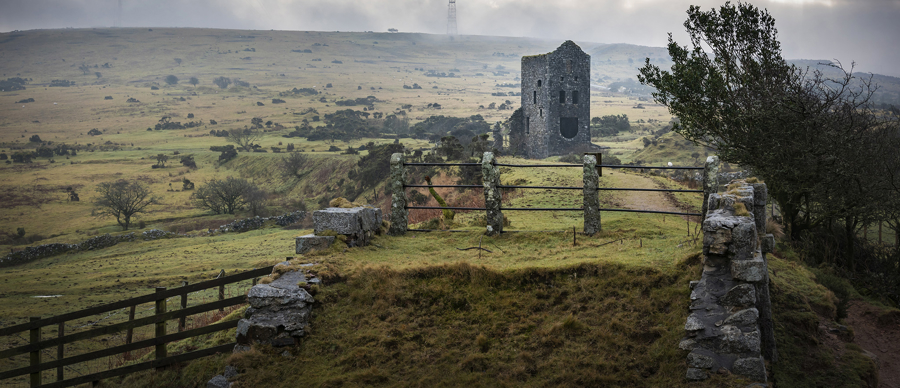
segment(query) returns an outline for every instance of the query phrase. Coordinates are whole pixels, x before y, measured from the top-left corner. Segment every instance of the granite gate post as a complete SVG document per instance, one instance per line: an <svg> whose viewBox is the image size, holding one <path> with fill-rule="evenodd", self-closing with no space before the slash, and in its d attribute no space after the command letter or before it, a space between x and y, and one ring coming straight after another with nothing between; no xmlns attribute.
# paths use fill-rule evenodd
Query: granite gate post
<svg viewBox="0 0 900 388"><path fill-rule="evenodd" d="M501 211L501 202L502 198L500 188L500 172L498 167L494 165L495 160L493 152L484 152L482 162L483 191L485 197L486 219L486 234L491 235L502 233L503 223L503 215Z"/></svg>
<svg viewBox="0 0 900 388"><path fill-rule="evenodd" d="M584 233L587 235L593 235L601 230L601 221L598 189L599 183L599 175L597 170L598 158L594 155L587 154L583 156L583 191Z"/></svg>
<svg viewBox="0 0 900 388"><path fill-rule="evenodd" d="M718 181L719 157L714 155L707 157L703 172L703 198L701 216L701 223L706 217L709 209L708 204L708 200L710 195L718 192Z"/></svg>
<svg viewBox="0 0 900 388"><path fill-rule="evenodd" d="M396 236L402 235L406 233L408 226L408 211L407 207L408 201L404 186L406 185L407 177L406 170L404 164L404 153L395 153L391 155L390 164L390 177L389 188L392 194L389 235Z"/></svg>

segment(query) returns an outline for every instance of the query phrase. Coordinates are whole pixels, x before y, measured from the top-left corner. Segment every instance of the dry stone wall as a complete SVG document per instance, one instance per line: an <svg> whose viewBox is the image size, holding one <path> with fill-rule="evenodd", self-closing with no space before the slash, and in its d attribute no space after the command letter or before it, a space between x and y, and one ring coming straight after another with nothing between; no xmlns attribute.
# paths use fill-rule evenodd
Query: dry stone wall
<svg viewBox="0 0 900 388"><path fill-rule="evenodd" d="M767 382L765 360L775 361L775 347L769 295L766 253L773 251L774 237L765 234L765 208L767 193L765 184L748 182L741 180L730 183L725 193L708 195L708 211L702 225L704 235L703 246L704 268L701 280L692 283L690 313L685 324L686 336L678 346L689 351L686 378L693 380L707 379L710 373L723 369L758 382Z"/></svg>

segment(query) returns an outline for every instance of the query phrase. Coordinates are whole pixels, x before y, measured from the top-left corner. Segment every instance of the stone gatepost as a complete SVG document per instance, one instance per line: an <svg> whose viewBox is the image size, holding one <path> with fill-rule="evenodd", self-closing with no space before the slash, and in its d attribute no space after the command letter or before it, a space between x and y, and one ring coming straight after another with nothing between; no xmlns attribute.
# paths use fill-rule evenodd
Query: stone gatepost
<svg viewBox="0 0 900 388"><path fill-rule="evenodd" d="M404 164L404 153L395 153L391 155L390 164L390 180L388 184L392 195L389 235L396 236L402 235L406 233L408 226L408 209L406 209L408 201L404 187L407 181L407 176Z"/></svg>
<svg viewBox="0 0 900 388"><path fill-rule="evenodd" d="M708 201L710 194L715 194L718 190L718 181L719 157L714 155L707 157L703 174L703 196L701 220L705 219L709 210Z"/></svg>
<svg viewBox="0 0 900 388"><path fill-rule="evenodd" d="M765 235L764 225L757 218L765 219L764 207L767 199L765 184L732 181L724 194L711 193L707 201L708 211L702 225L704 236L703 243L704 267L701 280L692 284L690 312L685 325L686 336L678 346L691 352L687 355L688 367L686 377L693 380L702 380L722 368L755 381L766 382L767 377L764 358L775 362L775 344L768 288L768 272L765 254L772 251L774 244L773 235Z"/></svg>
<svg viewBox="0 0 900 388"><path fill-rule="evenodd" d="M597 169L598 160L595 155L587 154L583 156L583 198L584 220L584 233L588 235L593 235L601 230L601 221L599 197L599 175Z"/></svg>
<svg viewBox="0 0 900 388"><path fill-rule="evenodd" d="M494 165L495 160L493 152L484 152L482 162L483 188L485 198L486 218L487 225L486 230L486 234L491 235L502 233L503 223L503 215L501 211L501 203L502 195L499 187L500 183L500 172L498 167Z"/></svg>

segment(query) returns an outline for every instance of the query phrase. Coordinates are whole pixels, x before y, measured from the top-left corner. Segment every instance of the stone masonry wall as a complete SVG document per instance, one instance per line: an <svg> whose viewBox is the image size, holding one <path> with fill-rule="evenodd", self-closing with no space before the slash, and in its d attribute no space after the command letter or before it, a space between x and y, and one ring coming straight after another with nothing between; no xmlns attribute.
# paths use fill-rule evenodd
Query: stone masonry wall
<svg viewBox="0 0 900 388"><path fill-rule="evenodd" d="M692 284L690 313L685 324L686 336L678 346L689 351L686 378L693 380L707 379L710 373L723 369L758 382L766 382L767 378L764 359L775 361L775 348L768 288L768 275L765 253L773 251L774 237L765 234L765 208L767 193L765 184L734 181L727 188L726 193L709 195L708 212L703 222L704 239L703 244L704 268L701 280Z"/></svg>

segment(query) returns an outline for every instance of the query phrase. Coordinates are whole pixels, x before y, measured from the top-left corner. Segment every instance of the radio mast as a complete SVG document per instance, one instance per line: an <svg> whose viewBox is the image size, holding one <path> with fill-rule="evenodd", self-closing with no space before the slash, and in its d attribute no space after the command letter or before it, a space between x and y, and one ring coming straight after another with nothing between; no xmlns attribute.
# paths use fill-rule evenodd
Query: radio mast
<svg viewBox="0 0 900 388"><path fill-rule="evenodd" d="M456 0L449 0L448 11L448 15L447 34L452 36L457 34L456 11Z"/></svg>

